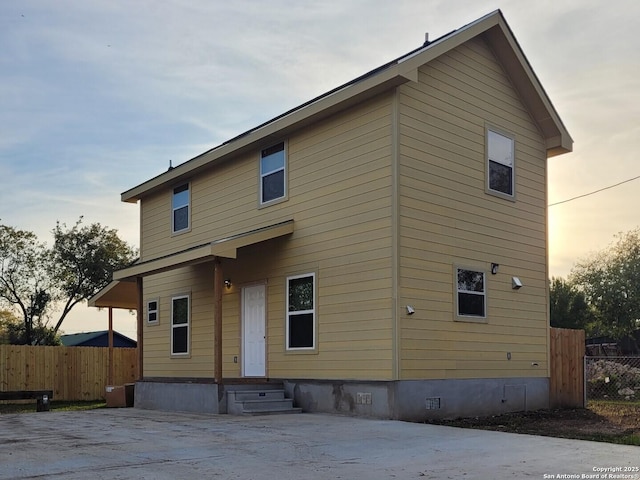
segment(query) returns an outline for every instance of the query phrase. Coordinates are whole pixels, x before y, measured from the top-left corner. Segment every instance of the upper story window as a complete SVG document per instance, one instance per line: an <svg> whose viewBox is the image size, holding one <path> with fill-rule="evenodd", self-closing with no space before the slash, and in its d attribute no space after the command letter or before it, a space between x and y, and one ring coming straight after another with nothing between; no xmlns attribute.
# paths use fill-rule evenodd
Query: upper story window
<svg viewBox="0 0 640 480"><path fill-rule="evenodd" d="M486 129L486 148L488 165L487 168L487 186L488 192L514 200L515 195L514 188L515 179L514 170L515 151L513 138L490 128Z"/></svg>
<svg viewBox="0 0 640 480"><path fill-rule="evenodd" d="M187 183L173 189L172 206L172 232L177 233L189 230L190 226L190 193L189 184Z"/></svg>
<svg viewBox="0 0 640 480"><path fill-rule="evenodd" d="M261 151L260 168L260 203L265 204L276 200L285 198L286 194L286 169L285 146L283 141L277 144Z"/></svg>
<svg viewBox="0 0 640 480"><path fill-rule="evenodd" d="M286 330L287 350L310 350L315 348L315 273L300 275L287 278L287 315Z"/></svg>
<svg viewBox="0 0 640 480"><path fill-rule="evenodd" d="M461 268L456 268L456 279L457 291L456 296L457 317L469 317L486 318L486 280L484 271Z"/></svg>

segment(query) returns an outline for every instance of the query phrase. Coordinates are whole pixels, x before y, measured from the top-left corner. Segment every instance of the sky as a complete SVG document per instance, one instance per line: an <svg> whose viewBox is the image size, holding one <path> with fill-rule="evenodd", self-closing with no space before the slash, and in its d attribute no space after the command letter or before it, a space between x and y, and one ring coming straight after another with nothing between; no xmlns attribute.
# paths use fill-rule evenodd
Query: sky
<svg viewBox="0 0 640 480"><path fill-rule="evenodd" d="M640 2L633 0L503 0L267 0L164 0L1 0L0 9L0 223L33 232L50 245L57 220L71 226L82 215L86 225L95 222L118 230L121 237L137 247L139 236L139 207L120 202L120 193L168 169L170 160L175 166L267 120L422 45L427 31L432 40L499 8L575 142L573 153L549 159L549 204L554 204L640 176ZM639 227L640 179L549 208L550 275L566 277L577 261L607 247L618 233ZM78 305L61 327L65 333L107 329L107 312ZM127 311L115 311L115 330L135 338L135 317Z"/></svg>

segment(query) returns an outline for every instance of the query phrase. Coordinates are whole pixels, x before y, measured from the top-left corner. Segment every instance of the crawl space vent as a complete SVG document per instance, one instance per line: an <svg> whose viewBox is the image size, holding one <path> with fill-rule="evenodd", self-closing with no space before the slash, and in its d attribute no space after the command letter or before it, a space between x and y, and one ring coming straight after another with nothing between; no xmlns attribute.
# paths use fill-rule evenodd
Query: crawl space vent
<svg viewBox="0 0 640 480"><path fill-rule="evenodd" d="M426 400L426 409L429 410L436 409L440 409L441 407L441 398L439 397L427 397Z"/></svg>

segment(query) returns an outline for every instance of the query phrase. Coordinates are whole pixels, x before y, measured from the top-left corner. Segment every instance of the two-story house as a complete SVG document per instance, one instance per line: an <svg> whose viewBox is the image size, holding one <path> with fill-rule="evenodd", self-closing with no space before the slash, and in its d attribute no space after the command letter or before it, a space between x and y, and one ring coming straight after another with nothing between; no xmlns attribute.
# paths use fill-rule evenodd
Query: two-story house
<svg viewBox="0 0 640 480"><path fill-rule="evenodd" d="M96 306L138 306L141 380L136 385L137 406L193 411L221 412L227 409L223 393L233 385L281 381L298 406L308 411L344 412L390 418L419 420L431 416L475 415L548 407L549 373L547 158L572 151L572 140L500 11L495 11L259 126L123 193L122 201L140 205L140 260L114 275L114 283L91 301Z"/></svg>

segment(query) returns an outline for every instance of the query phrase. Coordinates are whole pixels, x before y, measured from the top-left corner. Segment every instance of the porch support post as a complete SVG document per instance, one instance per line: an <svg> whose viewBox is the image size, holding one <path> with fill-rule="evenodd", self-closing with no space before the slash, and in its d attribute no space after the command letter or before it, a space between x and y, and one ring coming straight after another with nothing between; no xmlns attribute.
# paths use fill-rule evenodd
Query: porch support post
<svg viewBox="0 0 640 480"><path fill-rule="evenodd" d="M114 349L113 332L113 307L109 306L108 309L108 379L107 381L108 385L113 385L114 379L114 373L113 358L114 354L113 347Z"/></svg>
<svg viewBox="0 0 640 480"><path fill-rule="evenodd" d="M220 260L216 257L214 261L214 335L214 373L216 384L222 384L222 296L223 274L222 268Z"/></svg>
<svg viewBox="0 0 640 480"><path fill-rule="evenodd" d="M136 277L137 291L137 351L138 355L137 359L138 375L138 380L142 380L143 376L143 277Z"/></svg>

